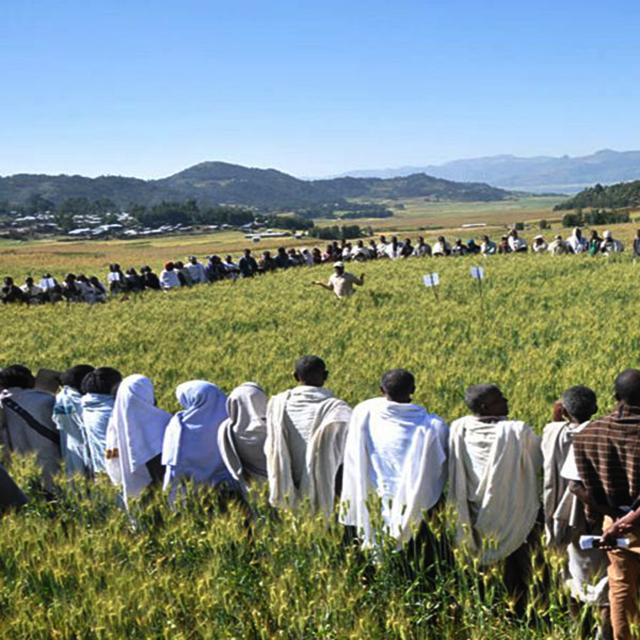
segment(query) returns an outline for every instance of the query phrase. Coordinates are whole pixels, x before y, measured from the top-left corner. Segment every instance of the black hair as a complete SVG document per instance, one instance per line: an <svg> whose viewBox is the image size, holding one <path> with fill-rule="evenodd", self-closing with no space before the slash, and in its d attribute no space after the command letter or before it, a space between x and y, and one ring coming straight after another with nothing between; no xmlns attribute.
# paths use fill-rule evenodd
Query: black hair
<svg viewBox="0 0 640 640"><path fill-rule="evenodd" d="M25 366L19 364L15 364L0 370L0 388L5 389L16 387L26 389L32 389L35 385L35 378L30 370Z"/></svg>
<svg viewBox="0 0 640 640"><path fill-rule="evenodd" d="M320 357L311 355L303 356L296 362L294 371L295 373L296 379L303 382L312 379L317 376L323 376L326 372L326 366L324 361Z"/></svg>
<svg viewBox="0 0 640 640"><path fill-rule="evenodd" d="M79 391L81 390L82 382L86 375L93 371L94 367L90 365L82 364L71 367L63 372L60 377L61 384L64 386L68 386Z"/></svg>
<svg viewBox="0 0 640 640"><path fill-rule="evenodd" d="M597 410L597 400L595 392L587 386L581 385L577 385L566 390L562 395L562 404L566 412L581 423L587 421Z"/></svg>
<svg viewBox="0 0 640 640"><path fill-rule="evenodd" d="M401 399L405 399L411 396L415 390L415 376L406 369L398 368L387 371L383 374L380 385L385 394L391 399L396 401Z"/></svg>
<svg viewBox="0 0 640 640"><path fill-rule="evenodd" d="M640 406L640 370L634 369L627 369L619 374L616 378L614 385L616 398L628 405L633 406Z"/></svg>
<svg viewBox="0 0 640 640"><path fill-rule="evenodd" d="M494 384L478 384L469 386L465 391L464 400L469 409L475 414L481 413L483 406L490 397L501 392L498 386Z"/></svg>
<svg viewBox="0 0 640 640"><path fill-rule="evenodd" d="M122 374L117 370L110 367L99 367L87 374L82 381L81 389L83 394L92 393L110 395L115 395L115 390L122 380Z"/></svg>

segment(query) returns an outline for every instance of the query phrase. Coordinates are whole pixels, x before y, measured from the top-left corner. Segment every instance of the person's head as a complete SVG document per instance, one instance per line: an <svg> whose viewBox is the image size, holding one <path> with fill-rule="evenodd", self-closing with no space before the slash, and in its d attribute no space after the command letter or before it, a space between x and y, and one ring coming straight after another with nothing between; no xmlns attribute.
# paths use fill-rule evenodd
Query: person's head
<svg viewBox="0 0 640 640"><path fill-rule="evenodd" d="M587 386L581 385L577 385L566 390L562 395L561 400L565 415L573 422L580 424L588 420L597 412L597 400L595 392Z"/></svg>
<svg viewBox="0 0 640 640"><path fill-rule="evenodd" d="M518 233L516 229L512 229L510 233L513 238L517 238L518 237Z"/></svg>
<svg viewBox="0 0 640 640"><path fill-rule="evenodd" d="M415 379L412 373L402 368L388 370L383 374L380 385L380 390L388 400L400 403L407 403L411 402L411 397L415 390Z"/></svg>
<svg viewBox="0 0 640 640"><path fill-rule="evenodd" d="M34 285L34 281L33 277L30 276L25 279L25 284L29 287L33 287Z"/></svg>
<svg viewBox="0 0 640 640"><path fill-rule="evenodd" d="M175 266L173 262L170 261L166 263L165 262L164 269L167 271L173 271Z"/></svg>
<svg viewBox="0 0 640 640"><path fill-rule="evenodd" d="M562 241L562 236L559 234L558 233L555 237L555 240L558 241Z"/></svg>
<svg viewBox="0 0 640 640"><path fill-rule="evenodd" d="M127 270L126 274L130 276L137 276L137 272L136 271L133 267L128 270Z"/></svg>
<svg viewBox="0 0 640 640"><path fill-rule="evenodd" d="M251 250L248 248L247 247L244 251L244 256L248 258L249 257L251 256Z"/></svg>
<svg viewBox="0 0 640 640"><path fill-rule="evenodd" d="M68 273L65 277L65 282L70 283L71 283L75 282L76 278L75 274L71 273Z"/></svg>
<svg viewBox="0 0 640 640"><path fill-rule="evenodd" d="M464 398L465 403L475 416L498 417L504 417L508 415L509 408L507 400L498 386L493 384L479 384L470 386L466 389Z"/></svg>
<svg viewBox="0 0 640 640"><path fill-rule="evenodd" d="M446 243L445 242L445 237L443 236L438 236L437 241L442 244Z"/></svg>
<svg viewBox="0 0 640 640"><path fill-rule="evenodd" d="M24 366L19 364L15 364L0 370L0 389L8 389L13 387L25 389L32 389L35 385L35 378L30 370Z"/></svg>
<svg viewBox="0 0 640 640"><path fill-rule="evenodd" d="M184 263L181 261L176 261L174 265L176 269L181 270L184 268Z"/></svg>
<svg viewBox="0 0 640 640"><path fill-rule="evenodd" d="M286 251L285 247L279 247L277 251L278 251L278 254L282 256L282 255L286 256Z"/></svg>
<svg viewBox="0 0 640 640"><path fill-rule="evenodd" d="M537 245L542 244L544 243L544 239L542 235L536 235L534 238L534 243Z"/></svg>
<svg viewBox="0 0 640 640"><path fill-rule="evenodd" d="M455 242L455 245L458 247L462 246L462 240L459 238L457 238Z"/></svg>
<svg viewBox="0 0 640 640"><path fill-rule="evenodd" d="M228 263L232 263L233 261L233 259L231 255L227 255L226 258L226 262Z"/></svg>
<svg viewBox="0 0 640 640"><path fill-rule="evenodd" d="M488 235L484 235L482 238L483 242L488 243L490 240Z"/></svg>
<svg viewBox="0 0 640 640"><path fill-rule="evenodd" d="M263 258L265 259L269 259L271 256L271 254L269 250L265 250L263 253Z"/></svg>
<svg viewBox="0 0 640 640"><path fill-rule="evenodd" d="M363 248L364 246L364 241L362 240L358 240L357 243L357 247L359 248Z"/></svg>
<svg viewBox="0 0 640 640"><path fill-rule="evenodd" d="M92 276L89 278L89 282L94 285L100 285L100 281L98 280L97 276Z"/></svg>
<svg viewBox="0 0 640 640"><path fill-rule="evenodd" d="M578 239L581 239L582 235L581 230L580 228L576 227L573 232L575 237Z"/></svg>
<svg viewBox="0 0 640 640"><path fill-rule="evenodd" d="M344 263L338 261L334 263L334 269L336 273L336 274L341 275L344 273Z"/></svg>
<svg viewBox="0 0 640 640"><path fill-rule="evenodd" d="M639 238L640 238L640 229L638 229L636 233L636 237Z"/></svg>
<svg viewBox="0 0 640 640"><path fill-rule="evenodd" d="M592 230L591 233L591 239L595 239L594 240L599 238L597 230Z"/></svg>
<svg viewBox="0 0 640 640"><path fill-rule="evenodd" d="M189 262L194 265L197 264L197 260L196 256L190 256L189 258Z"/></svg>
<svg viewBox="0 0 640 640"><path fill-rule="evenodd" d="M81 387L83 380L87 374L91 373L94 369L92 365L81 364L72 367L63 372L60 377L61 384L81 392Z"/></svg>
<svg viewBox="0 0 640 640"><path fill-rule="evenodd" d="M4 278L4 285L8 287L13 286L14 282L12 277L7 276L7 277Z"/></svg>
<svg viewBox="0 0 640 640"><path fill-rule="evenodd" d="M411 240L410 238L406 238L404 242L405 245L410 246L411 244Z"/></svg>
<svg viewBox="0 0 640 640"><path fill-rule="evenodd" d="M611 240L612 238L612 232L608 230L606 230L605 232L604 230L603 236L605 240Z"/></svg>
<svg viewBox="0 0 640 640"><path fill-rule="evenodd" d="M640 370L636 369L627 369L619 374L616 378L614 385L615 399L627 405L636 407L640 406Z"/></svg>
<svg viewBox="0 0 640 640"><path fill-rule="evenodd" d="M328 372L325 363L320 357L311 355L305 355L296 362L294 372L294 377L298 384L318 387L322 387L328 378Z"/></svg>
<svg viewBox="0 0 640 640"><path fill-rule="evenodd" d="M81 390L83 394L93 393L91 394L115 395L118 386L122 380L122 374L117 370L110 367L99 367L87 374L82 381Z"/></svg>

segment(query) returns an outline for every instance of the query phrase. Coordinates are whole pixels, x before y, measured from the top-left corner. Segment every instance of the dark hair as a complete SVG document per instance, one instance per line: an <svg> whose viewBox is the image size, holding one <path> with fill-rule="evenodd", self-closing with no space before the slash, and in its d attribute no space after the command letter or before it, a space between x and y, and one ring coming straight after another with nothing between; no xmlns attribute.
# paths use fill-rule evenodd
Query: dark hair
<svg viewBox="0 0 640 640"><path fill-rule="evenodd" d="M117 370L110 367L99 367L87 374L84 378L81 385L83 394L92 393L110 395L115 395L115 388L119 385L122 380L122 374Z"/></svg>
<svg viewBox="0 0 640 640"><path fill-rule="evenodd" d="M406 369L398 368L387 371L383 374L380 385L385 394L393 400L400 399L405 399L415 392L415 376Z"/></svg>
<svg viewBox="0 0 640 640"><path fill-rule="evenodd" d="M82 382L86 375L94 370L94 366L81 364L72 367L63 372L60 377L61 384L64 386L68 386L79 391L81 390Z"/></svg>
<svg viewBox="0 0 640 640"><path fill-rule="evenodd" d="M595 392L587 386L581 385L577 385L566 390L562 395L562 403L565 410L570 416L581 422L588 420L597 410L597 400Z"/></svg>
<svg viewBox="0 0 640 640"><path fill-rule="evenodd" d="M19 364L15 364L0 370L0 388L5 389L15 387L26 389L34 388L35 384L35 378L30 370L25 366Z"/></svg>
<svg viewBox="0 0 640 640"><path fill-rule="evenodd" d="M468 387L465 392L464 399L465 403L474 414L478 414L482 411L482 407L490 397L501 392L498 386L494 384L477 384Z"/></svg>
<svg viewBox="0 0 640 640"><path fill-rule="evenodd" d="M311 355L305 355L296 362L294 371L297 380L302 381L307 381L314 378L314 377L324 375L326 372L326 366L324 361L320 357Z"/></svg>
<svg viewBox="0 0 640 640"><path fill-rule="evenodd" d="M619 374L616 378L614 385L616 398L628 405L633 406L640 406L640 370L634 369L627 369Z"/></svg>

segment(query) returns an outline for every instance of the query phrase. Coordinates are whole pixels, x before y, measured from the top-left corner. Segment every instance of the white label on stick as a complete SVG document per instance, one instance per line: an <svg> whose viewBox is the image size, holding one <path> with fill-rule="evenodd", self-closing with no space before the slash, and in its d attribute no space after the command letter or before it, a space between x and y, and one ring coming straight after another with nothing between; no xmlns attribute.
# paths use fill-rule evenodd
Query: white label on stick
<svg viewBox="0 0 640 640"><path fill-rule="evenodd" d="M423 281L426 287L434 287L439 285L439 277L438 273L432 273L423 275Z"/></svg>
<svg viewBox="0 0 640 640"><path fill-rule="evenodd" d="M475 266L470 268L471 277L475 279L481 280L484 279L484 268L479 266Z"/></svg>

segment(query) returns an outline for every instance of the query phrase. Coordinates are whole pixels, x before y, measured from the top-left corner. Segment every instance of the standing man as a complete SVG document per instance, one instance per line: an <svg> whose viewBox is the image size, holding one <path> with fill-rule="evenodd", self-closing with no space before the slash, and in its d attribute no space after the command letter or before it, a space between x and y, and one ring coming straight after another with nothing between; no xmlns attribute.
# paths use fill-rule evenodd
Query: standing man
<svg viewBox="0 0 640 640"><path fill-rule="evenodd" d="M364 273L359 278L352 274L345 271L343 262L337 262L333 264L335 271L326 284L320 281L313 281L312 284L320 286L330 291L333 291L338 298L349 297L355 293L354 285L364 286Z"/></svg>
<svg viewBox="0 0 640 640"><path fill-rule="evenodd" d="M592 422L574 440L575 458L581 487L574 489L586 504L587 519L595 526L603 525L603 542L607 544L609 588L610 611L615 640L625 640L631 637L630 623L638 618L638 590L640 583L640 369L627 369L617 376L614 386L617 405L613 413ZM629 538L630 548L616 548L617 538Z"/></svg>
<svg viewBox="0 0 640 640"><path fill-rule="evenodd" d="M258 265L256 261L251 254L251 250L247 248L244 251L243 257L239 260L238 267L243 278L253 277L257 273L258 269Z"/></svg>

